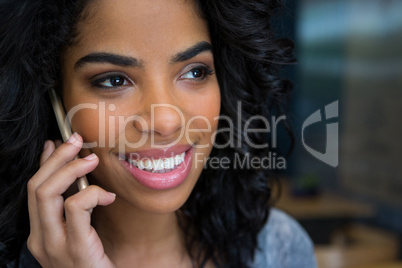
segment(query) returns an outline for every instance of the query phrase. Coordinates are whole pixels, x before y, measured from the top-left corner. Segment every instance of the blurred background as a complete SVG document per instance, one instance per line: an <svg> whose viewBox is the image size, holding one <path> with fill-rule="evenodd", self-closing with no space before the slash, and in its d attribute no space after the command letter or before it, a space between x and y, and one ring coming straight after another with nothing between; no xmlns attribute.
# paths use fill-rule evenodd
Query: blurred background
<svg viewBox="0 0 402 268"><path fill-rule="evenodd" d="M298 64L285 70L295 83L295 92L292 98L293 106L290 119L295 136L295 146L284 175L282 194L277 206L291 214L303 225L315 242L319 267L402 267L402 160L402 53L402 0L287 0L285 18L279 24L278 31L285 37L291 37L295 41Z"/></svg>

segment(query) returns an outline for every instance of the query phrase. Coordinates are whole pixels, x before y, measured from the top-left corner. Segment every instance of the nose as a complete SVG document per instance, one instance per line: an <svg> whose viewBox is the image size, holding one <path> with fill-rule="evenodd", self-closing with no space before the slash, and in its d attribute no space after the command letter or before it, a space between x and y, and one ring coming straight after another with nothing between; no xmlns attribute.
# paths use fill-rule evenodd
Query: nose
<svg viewBox="0 0 402 268"><path fill-rule="evenodd" d="M174 88L164 85L161 83L155 84L146 88L143 92L141 100L143 109L142 116L145 120L146 124L136 124L135 127L142 132L149 132L154 135L164 139L177 138L181 130L185 123L184 115L182 110L180 107L182 106L179 100L175 96Z"/></svg>

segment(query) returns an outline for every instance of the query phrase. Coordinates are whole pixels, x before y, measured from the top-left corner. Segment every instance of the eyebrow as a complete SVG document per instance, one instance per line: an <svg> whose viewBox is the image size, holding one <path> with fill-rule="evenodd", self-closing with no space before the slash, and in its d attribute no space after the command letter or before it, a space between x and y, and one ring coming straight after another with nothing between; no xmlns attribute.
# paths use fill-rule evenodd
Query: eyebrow
<svg viewBox="0 0 402 268"><path fill-rule="evenodd" d="M107 63L124 67L142 67L142 64L136 59L132 57L119 55L110 53L91 53L79 59L75 64L74 69L78 69L88 63Z"/></svg>
<svg viewBox="0 0 402 268"><path fill-rule="evenodd" d="M91 53L81 58L75 63L74 68L76 70L82 67L86 64L91 63L106 63L120 66L125 67L143 67L143 64L138 59L131 57L110 53L94 52L96 53ZM177 63L186 61L194 57L203 52L208 51L212 51L212 46L209 42L204 41L197 43L189 48L174 55L170 61L171 64Z"/></svg>
<svg viewBox="0 0 402 268"><path fill-rule="evenodd" d="M180 52L175 55L170 62L173 63L183 62L188 60L196 56L201 53L207 51L211 51L212 53L212 46L209 42L203 41L202 41L185 50L185 51Z"/></svg>

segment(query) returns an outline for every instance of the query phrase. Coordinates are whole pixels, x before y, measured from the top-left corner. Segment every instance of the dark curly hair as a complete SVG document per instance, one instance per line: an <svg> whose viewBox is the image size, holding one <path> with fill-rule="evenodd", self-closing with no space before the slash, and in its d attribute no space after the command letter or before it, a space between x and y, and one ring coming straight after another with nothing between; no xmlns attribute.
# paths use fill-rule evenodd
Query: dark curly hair
<svg viewBox="0 0 402 268"><path fill-rule="evenodd" d="M54 139L57 128L51 113L46 91L57 86L60 80L60 56L64 48L72 44L77 33L77 24L84 16L88 0L3 0L0 5L0 192L0 266L16 258L29 234L29 222L27 204L27 182L38 169L43 144L46 139ZM237 118L237 103L241 100L242 108L241 112L242 120L240 126L235 126L234 133L241 132L242 137L234 137L236 146L229 146L223 149L213 148L211 157L226 157L233 160L237 155L263 157L269 149L254 149L245 142L243 128L246 121L254 115L261 115L268 119L274 113L285 112L292 83L279 77L278 70L279 65L294 63L292 52L293 44L290 40L276 38L271 23L274 13L282 6L280 0L243 1L239 0L197 0L196 7L199 15L208 22L213 48L216 71L222 95L221 114L233 119ZM196 266L202 267L211 259L217 267L246 267L252 262L257 246L257 235L268 219L271 195L272 175L267 169L211 169L205 168L188 200L180 210L184 216L179 222L187 238L186 247ZM248 139L255 144L263 144L269 137L264 133L248 134ZM219 132L216 138L217 144L225 144L230 137L224 132ZM254 121L249 127L258 128L262 126L262 122ZM218 128L228 128L227 122L221 121Z"/></svg>

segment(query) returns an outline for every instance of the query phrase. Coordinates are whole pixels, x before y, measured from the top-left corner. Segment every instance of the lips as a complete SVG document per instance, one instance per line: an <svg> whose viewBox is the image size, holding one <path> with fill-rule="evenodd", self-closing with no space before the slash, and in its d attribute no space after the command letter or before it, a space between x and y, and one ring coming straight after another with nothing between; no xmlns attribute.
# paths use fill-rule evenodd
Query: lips
<svg viewBox="0 0 402 268"><path fill-rule="evenodd" d="M189 145L177 145L172 147L161 149L155 149L124 154L125 155L119 155L121 162L134 178L147 188L158 190L167 190L178 186L185 180L190 171L193 155L193 148Z"/></svg>

